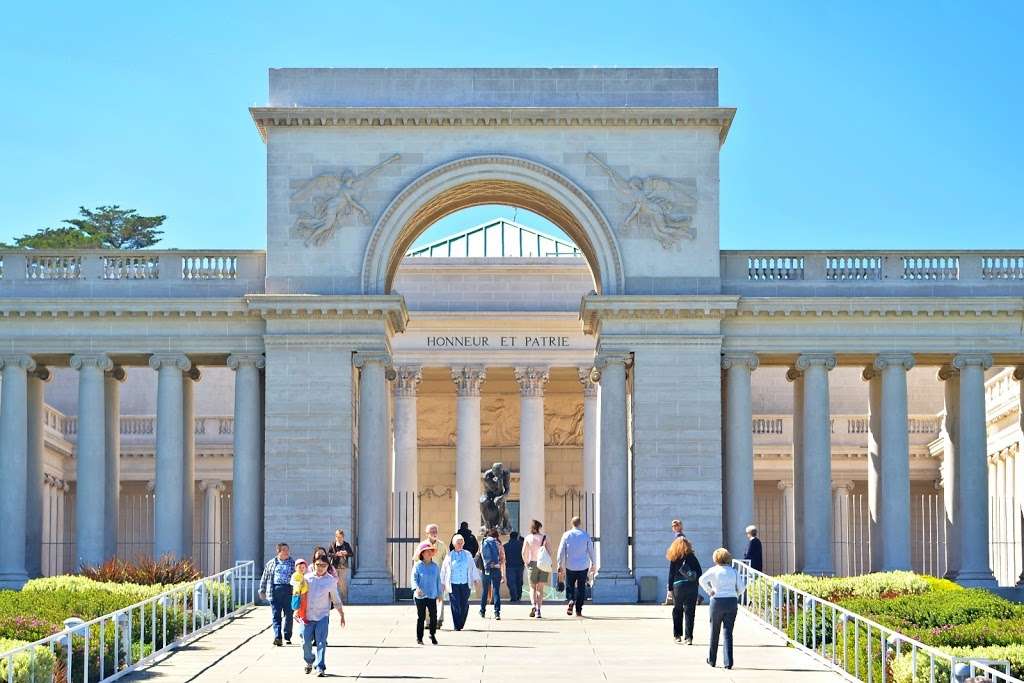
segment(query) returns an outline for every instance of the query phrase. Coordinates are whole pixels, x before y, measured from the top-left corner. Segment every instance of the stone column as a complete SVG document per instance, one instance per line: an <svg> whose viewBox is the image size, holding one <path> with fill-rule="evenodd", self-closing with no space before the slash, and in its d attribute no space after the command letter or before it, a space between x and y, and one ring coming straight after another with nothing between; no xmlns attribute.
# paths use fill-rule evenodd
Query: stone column
<svg viewBox="0 0 1024 683"><path fill-rule="evenodd" d="M628 563L629 495L629 452L626 372L633 357L628 353L607 351L598 356L595 366L600 373L601 395L600 461L598 504L599 523L601 531L599 551L599 569L593 588L593 597L596 603L635 603L638 598L638 586Z"/></svg>
<svg viewBox="0 0 1024 683"><path fill-rule="evenodd" d="M583 488L588 501L593 500L598 489L599 414L599 384L592 379L593 367L577 368L579 381L583 387L584 397L583 446Z"/></svg>
<svg viewBox="0 0 1024 683"><path fill-rule="evenodd" d="M191 360L183 353L165 353L151 355L149 362L150 367L158 371L155 468L156 472L154 526L154 557L159 558L165 555L181 558L188 557L188 552L183 535L183 502L185 442L183 430L184 418L184 373L192 369Z"/></svg>
<svg viewBox="0 0 1024 683"><path fill-rule="evenodd" d="M874 362L874 368L882 373L881 428L882 434L880 496L883 555L882 571L911 570L910 497L910 478L908 424L907 372L914 366L914 357L908 353L884 353L878 355Z"/></svg>
<svg viewBox="0 0 1024 683"><path fill-rule="evenodd" d="M828 372L836 366L835 355L816 353L800 355L795 366L804 373L803 427L803 490L797 492L802 499L804 564L799 569L805 573L825 576L833 574L832 559L832 527L831 500L823 494L831 490L831 431Z"/></svg>
<svg viewBox="0 0 1024 683"><path fill-rule="evenodd" d="M758 358L755 354L730 352L723 355L722 366L726 373L725 455L723 464L724 494L724 534L726 546L735 556L741 556L747 542L745 528L754 522L754 491L751 374L758 366Z"/></svg>
<svg viewBox="0 0 1024 683"><path fill-rule="evenodd" d="M943 432L945 437L942 470L943 494L946 534L947 556L947 565L946 578L955 579L959 572L960 562L960 511L958 501L960 446L959 432L960 416L960 371L951 365L943 365L938 372L938 379L944 383L944 409Z"/></svg>
<svg viewBox="0 0 1024 683"><path fill-rule="evenodd" d="M486 370L481 366L463 366L452 368L451 374L457 390L456 409L456 518L454 528L458 528L462 521L468 522L475 535L481 522L479 503L481 493L481 474L480 395L482 384L486 378Z"/></svg>
<svg viewBox="0 0 1024 683"><path fill-rule="evenodd" d="M520 530L527 529L531 519L545 521L545 458L544 387L549 378L549 370L545 367L516 367L513 372L520 389L520 483L519 487L520 503Z"/></svg>
<svg viewBox="0 0 1024 683"><path fill-rule="evenodd" d="M1018 579L1017 586L1024 586L1024 545L1024 440L1019 444L1014 459L1014 487L1013 494L1014 498L1015 540L1017 546L1016 561L1021 568L1021 573ZM1024 366L1020 366L1014 369L1013 377L1020 383L1019 412L1020 429L1024 434Z"/></svg>
<svg viewBox="0 0 1024 683"><path fill-rule="evenodd" d="M232 537L233 560L237 562L254 561L258 579L262 559L263 537L263 507L262 502L263 480L262 446L263 436L261 412L262 398L260 371L265 365L264 355L257 353L236 353L227 357L227 364L235 373L233 442L234 448L232 484Z"/></svg>
<svg viewBox="0 0 1024 683"><path fill-rule="evenodd" d="M106 430L104 373L113 370L113 363L107 355L98 353L87 353L70 356L70 366L79 372L78 401L78 427L76 451L75 560L76 566L101 564L105 560L106 538Z"/></svg>
<svg viewBox="0 0 1024 683"><path fill-rule="evenodd" d="M874 572L882 571L884 559L883 532L881 526L881 489L882 465L881 454L882 432L882 376L872 363L863 370L862 378L869 383L869 409L867 443L868 453L867 492L870 551L870 570Z"/></svg>
<svg viewBox="0 0 1024 683"><path fill-rule="evenodd" d="M849 494L853 491L854 485L852 481L846 480L832 481L832 507L834 515L835 547L836 551L834 555L835 573L839 576L849 576L851 572L850 552L851 554L849 526Z"/></svg>
<svg viewBox="0 0 1024 683"><path fill-rule="evenodd" d="M391 575L387 565L387 531L389 483L386 476L390 452L388 402L386 381L394 378L394 372L389 366L391 357L384 352L356 352L354 359L355 366L360 370L359 386L358 429L356 570L350 586L350 597L353 603L371 604L390 603L395 601Z"/></svg>
<svg viewBox="0 0 1024 683"><path fill-rule="evenodd" d="M965 586L996 587L996 582L989 563L989 530L988 521L989 495L987 477L987 433L984 382L984 373L992 364L991 355L983 353L962 353L953 358L953 366L960 370L960 407L957 502L961 522L959 526L960 565L956 578L957 582Z"/></svg>
<svg viewBox="0 0 1024 683"><path fill-rule="evenodd" d="M0 369L2 373L2 385L0 389L0 484L0 528L3 532L0 536L0 589L20 589L28 579L26 567L26 502L28 447L28 384L27 373L35 369L36 363L29 355L18 354L0 356Z"/></svg>
<svg viewBox="0 0 1024 683"><path fill-rule="evenodd" d="M790 573L795 571L795 540L794 487L793 482L778 480L777 487L782 493L784 515L781 531L783 538L781 547L785 549L785 556L781 562L782 573Z"/></svg>
<svg viewBox="0 0 1024 683"><path fill-rule="evenodd" d="M119 366L115 366L104 375L105 457L104 531L104 557L108 559L116 556L118 547L120 481L120 385L126 378L125 370Z"/></svg>
<svg viewBox="0 0 1024 683"><path fill-rule="evenodd" d="M421 368L417 365L404 365L396 368L396 378L392 388L394 404L394 491L396 498L394 506L395 523L408 512L415 510L418 489L418 441L417 418L417 388L422 378ZM415 530L407 529L410 533Z"/></svg>
<svg viewBox="0 0 1024 683"><path fill-rule="evenodd" d="M183 374L182 397L183 470L182 487L182 543L187 557L191 557L194 552L195 493L195 440L196 424L194 406L194 386L201 378L200 369L193 367Z"/></svg>
<svg viewBox="0 0 1024 683"><path fill-rule="evenodd" d="M803 507L804 475L804 433L803 424L804 402L804 382L803 373L794 366L787 370L786 378L793 386L792 441L792 462L791 505L788 509L791 517L792 540L792 570L795 571L804 564Z"/></svg>
<svg viewBox="0 0 1024 683"><path fill-rule="evenodd" d="M221 530L221 500L222 494L225 489L223 482L216 480L202 481L200 487L203 492L203 534L205 571L207 575L218 572L223 570L221 548L222 539Z"/></svg>
<svg viewBox="0 0 1024 683"><path fill-rule="evenodd" d="M34 371L27 373L27 451L26 474L26 570L30 578L42 576L43 519L46 502L46 485L43 474L45 419L44 386L52 377L52 373L44 366L37 366Z"/></svg>

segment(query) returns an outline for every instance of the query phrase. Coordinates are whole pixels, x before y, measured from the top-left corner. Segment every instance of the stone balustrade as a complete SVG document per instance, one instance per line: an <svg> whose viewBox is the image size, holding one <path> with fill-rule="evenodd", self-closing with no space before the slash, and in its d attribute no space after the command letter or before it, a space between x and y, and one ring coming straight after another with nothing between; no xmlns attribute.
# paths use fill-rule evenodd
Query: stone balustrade
<svg viewBox="0 0 1024 683"><path fill-rule="evenodd" d="M752 428L755 445L788 445L793 443L793 424L792 415L753 415ZM865 444L869 428L869 418L866 414L856 415L833 414L830 419L833 442L840 445ZM908 415L907 430L911 445L926 445L938 437L941 431L942 415L924 415Z"/></svg>
<svg viewBox="0 0 1024 683"><path fill-rule="evenodd" d="M204 443L231 442L234 430L234 416L196 416L195 421L195 433L197 440ZM156 437L156 416L152 415L143 416L123 415L120 418L120 433L123 441L151 441ZM78 417L65 415L50 406L46 406L44 419L45 425L53 434L72 442L76 441L78 433Z"/></svg>
<svg viewBox="0 0 1024 683"><path fill-rule="evenodd" d="M265 251L168 251L62 250L0 250L0 295L15 297L91 297L149 296L156 297L235 296L263 292L266 269Z"/></svg>

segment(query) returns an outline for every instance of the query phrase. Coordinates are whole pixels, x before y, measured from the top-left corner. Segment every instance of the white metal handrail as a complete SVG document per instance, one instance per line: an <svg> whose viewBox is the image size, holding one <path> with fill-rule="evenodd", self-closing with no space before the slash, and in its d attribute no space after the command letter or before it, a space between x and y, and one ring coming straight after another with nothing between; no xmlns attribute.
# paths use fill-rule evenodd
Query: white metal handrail
<svg viewBox="0 0 1024 683"><path fill-rule="evenodd" d="M101 682L114 680L149 663L254 605L256 579L254 561L246 561L220 573L179 585L150 598L86 622L74 619L65 622L66 628L58 633L0 654L0 681L14 683L16 664L19 670L19 681L28 671L28 680L34 683L65 681Z"/></svg>
<svg viewBox="0 0 1024 683"><path fill-rule="evenodd" d="M771 631L784 638L797 649L813 657L849 680L871 683L885 683L892 679L891 666L902 654L909 654L913 681L960 683L973 675L984 675L990 680L1005 683L1021 683L1020 679L1010 676L1008 662L956 657L835 604L794 587L752 568L745 561L733 560L733 566L745 581L746 587L742 603L747 612ZM927 668L926 679L918 675L920 665ZM938 676L941 667L949 672L948 678ZM1002 666L1006 671L999 671L993 666Z"/></svg>

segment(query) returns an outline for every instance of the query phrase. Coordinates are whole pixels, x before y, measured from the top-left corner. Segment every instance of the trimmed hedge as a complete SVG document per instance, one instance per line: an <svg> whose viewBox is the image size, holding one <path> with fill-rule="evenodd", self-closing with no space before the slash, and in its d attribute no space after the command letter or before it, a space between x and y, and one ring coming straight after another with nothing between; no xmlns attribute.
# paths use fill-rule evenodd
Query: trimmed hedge
<svg viewBox="0 0 1024 683"><path fill-rule="evenodd" d="M1024 676L1024 644L1017 645L970 648L952 648L945 651L956 656L1009 661L1012 675L1019 678ZM930 680L931 663L927 657L918 656L915 676L911 654L904 652L891 663L892 679L894 683L916 683ZM936 681L950 680L949 664L942 660L936 660L934 671Z"/></svg>
<svg viewBox="0 0 1024 683"><path fill-rule="evenodd" d="M872 618L889 627L900 630L907 628L920 628L931 629L972 623L982 619L1015 619L1024 616L1021 607L982 589L965 589L958 591L939 591L918 595L886 599L855 599L842 601L842 605L851 611Z"/></svg>
<svg viewBox="0 0 1024 683"><path fill-rule="evenodd" d="M56 660L55 656L46 647L37 647L32 650L20 653L13 658L13 683L29 683L51 680ZM27 642L0 638L0 652L5 652L23 646ZM10 674L7 659L0 659L0 681L8 682Z"/></svg>
<svg viewBox="0 0 1024 683"><path fill-rule="evenodd" d="M828 601L838 603L855 598L868 598L883 599L906 595L921 595L933 590L933 584L926 577L910 572L875 573L852 577L820 577L798 574L785 575L777 577L779 581ZM951 582L944 582L955 587Z"/></svg>

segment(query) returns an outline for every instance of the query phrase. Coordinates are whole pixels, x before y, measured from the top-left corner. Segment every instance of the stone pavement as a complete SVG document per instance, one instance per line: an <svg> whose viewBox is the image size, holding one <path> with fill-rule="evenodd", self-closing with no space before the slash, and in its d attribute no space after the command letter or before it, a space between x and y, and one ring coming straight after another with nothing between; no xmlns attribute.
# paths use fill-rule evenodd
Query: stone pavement
<svg viewBox="0 0 1024 683"><path fill-rule="evenodd" d="M677 645L671 638L670 607L642 605L618 606L590 605L586 618L576 620L553 603L542 621L528 618L528 605L506 605L502 621L481 620L474 609L463 633L450 632L450 623L438 634L439 646L415 644L415 610L411 605L346 607L347 628L339 628L336 614L332 614L327 655L328 675L335 678L387 681L411 680L506 681L537 678L578 683L593 681L765 681L784 680L788 683L842 680L813 659L790 648L742 613L736 624L735 668L729 672L720 667L712 671L705 662L709 632L707 607L698 607L694 646ZM263 606L200 639L153 666L129 676L124 680L169 683L192 681L207 683L312 680L303 676L301 647L297 632L292 645L277 649L271 645L269 608Z"/></svg>

